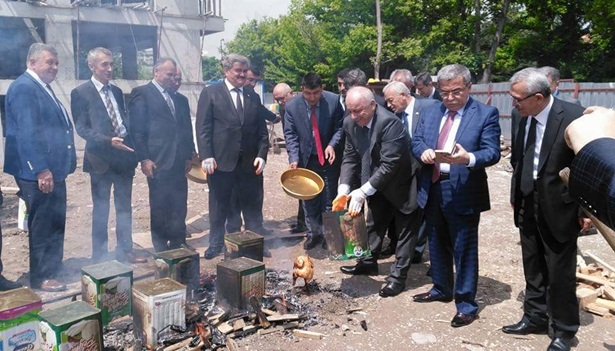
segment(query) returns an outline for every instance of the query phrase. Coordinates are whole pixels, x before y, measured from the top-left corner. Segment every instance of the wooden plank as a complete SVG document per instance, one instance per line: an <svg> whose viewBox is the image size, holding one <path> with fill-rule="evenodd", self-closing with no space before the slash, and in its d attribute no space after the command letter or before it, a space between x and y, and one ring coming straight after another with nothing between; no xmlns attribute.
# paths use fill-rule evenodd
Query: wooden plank
<svg viewBox="0 0 615 351"><path fill-rule="evenodd" d="M586 307L588 304L596 302L596 300L600 295L600 291L598 290L586 288L581 288L576 290L576 295L579 302L579 306L582 308Z"/></svg>
<svg viewBox="0 0 615 351"><path fill-rule="evenodd" d="M596 262L604 267L613 273L615 273L615 267L612 266L605 261L603 260L599 257L590 252L586 252L586 255L591 258Z"/></svg>
<svg viewBox="0 0 615 351"><path fill-rule="evenodd" d="M246 325L243 319L237 319L233 324L233 331L243 330L246 326Z"/></svg>
<svg viewBox="0 0 615 351"><path fill-rule="evenodd" d="M294 331L293 329L293 334L296 336L313 339L323 339L321 338L325 336L325 334L315 332L307 331L299 329L295 329Z"/></svg>
<svg viewBox="0 0 615 351"><path fill-rule="evenodd" d="M252 296L249 298L249 302L252 307L256 313L259 321L259 325L264 328L268 328L271 324L267 317L263 312L255 296Z"/></svg>
<svg viewBox="0 0 615 351"><path fill-rule="evenodd" d="M600 316L604 316L608 314L610 314L608 308L600 306L595 303L592 303L585 306L584 310L593 314L599 315Z"/></svg>
<svg viewBox="0 0 615 351"><path fill-rule="evenodd" d="M229 351L238 351L239 349L238 345L236 343L232 338L228 337L226 339L226 346Z"/></svg>
<svg viewBox="0 0 615 351"><path fill-rule="evenodd" d="M284 315L277 315L271 316L267 318L269 322L274 323L274 322L293 321L302 319L300 315L296 314L286 314Z"/></svg>
<svg viewBox="0 0 615 351"><path fill-rule="evenodd" d="M577 255L577 266L581 269L586 267L587 265L585 261L581 255Z"/></svg>
<svg viewBox="0 0 615 351"><path fill-rule="evenodd" d="M602 286L601 289L602 289L603 297L604 297L610 300L615 301L615 289L614 289L609 286Z"/></svg>
<svg viewBox="0 0 615 351"><path fill-rule="evenodd" d="M233 327L229 324L226 322L225 322L216 327L224 334L228 334L233 331Z"/></svg>
<svg viewBox="0 0 615 351"><path fill-rule="evenodd" d="M591 282L596 284L609 286L610 287L615 288L615 283L608 281L604 279L585 274L580 273L576 273L576 278L579 279Z"/></svg>
<svg viewBox="0 0 615 351"><path fill-rule="evenodd" d="M597 298L595 304L601 307L603 307L615 312L615 301L612 301L600 298Z"/></svg>

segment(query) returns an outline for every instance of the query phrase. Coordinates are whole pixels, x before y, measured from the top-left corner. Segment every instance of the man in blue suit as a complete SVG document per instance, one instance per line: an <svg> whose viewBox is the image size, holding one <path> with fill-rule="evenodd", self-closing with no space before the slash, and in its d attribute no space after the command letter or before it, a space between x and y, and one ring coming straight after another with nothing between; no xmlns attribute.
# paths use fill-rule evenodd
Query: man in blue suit
<svg viewBox="0 0 615 351"><path fill-rule="evenodd" d="M325 190L314 199L303 201L304 210L308 229L308 237L304 245L304 249L309 250L320 244L325 247L322 225L322 212L331 209L336 190L339 172L334 169L334 163L336 156L335 149L340 141L343 112L338 95L327 91L323 91L321 77L312 71L304 76L302 83L302 97L298 97L288 102L285 107L284 133L289 159L289 168L294 169L299 167L309 169L319 174L325 182Z"/></svg>
<svg viewBox="0 0 615 351"><path fill-rule="evenodd" d="M422 110L417 130L412 140L412 154L424 164L419 184L418 205L425 209L431 261L433 286L430 291L413 296L414 302L450 301L455 298L457 313L450 323L454 328L471 324L478 316L478 306L475 300L478 276L478 229L480 213L490 209L489 193L485 168L498 162L500 158L499 140L500 136L499 114L497 109L483 104L470 97L471 77L469 70L462 65L454 64L443 67L438 73L438 81L443 102ZM456 279L454 279L452 262L455 263Z"/></svg>
<svg viewBox="0 0 615 351"><path fill-rule="evenodd" d="M14 176L22 197L29 211L28 226L29 230L30 270L30 283L31 287L47 291L59 291L66 290L66 286L53 278L62 266L64 234L66 217L66 189L65 178L76 169L76 157L73 135L73 126L63 105L59 102L49 84L56 78L59 62L55 48L47 44L36 43L31 45L27 58L27 71L11 84L6 95L6 145L4 171Z"/></svg>

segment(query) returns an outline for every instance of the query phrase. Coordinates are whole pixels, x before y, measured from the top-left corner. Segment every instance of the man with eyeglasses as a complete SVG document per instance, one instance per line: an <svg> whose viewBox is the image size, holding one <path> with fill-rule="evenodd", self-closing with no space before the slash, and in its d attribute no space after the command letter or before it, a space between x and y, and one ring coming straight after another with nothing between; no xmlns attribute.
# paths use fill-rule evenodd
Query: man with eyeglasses
<svg viewBox="0 0 615 351"><path fill-rule="evenodd" d="M423 109L420 115L419 124L412 140L412 154L423 163L422 173L419 180L418 205L425 210L431 262L433 287L427 292L413 296L414 302L455 301L457 312L451 322L452 328L468 325L478 318L478 306L475 298L478 278L478 229L481 212L490 210L489 192L485 168L498 162L500 158L499 140L500 136L499 114L497 109L479 102L470 97L471 75L467 68L458 64L444 66L438 73L438 83L443 102ZM452 271L455 262L455 277Z"/></svg>
<svg viewBox="0 0 615 351"><path fill-rule="evenodd" d="M578 232L583 227L589 227L589 220L578 217L579 206L572 201L568 188L559 177L560 170L571 165L575 153L565 144L564 135L566 127L583 113L583 107L552 97L547 77L537 68L526 68L514 74L510 80L511 84L510 93L514 106L522 117L516 139L513 143L511 163L514 169L511 185L511 200L514 210L514 223L520 230L520 238L526 284L523 307L525 313L519 322L502 328L504 333L521 335L532 334L546 334L550 321L554 331L554 336L547 350L570 350L572 341L580 325L575 280Z"/></svg>

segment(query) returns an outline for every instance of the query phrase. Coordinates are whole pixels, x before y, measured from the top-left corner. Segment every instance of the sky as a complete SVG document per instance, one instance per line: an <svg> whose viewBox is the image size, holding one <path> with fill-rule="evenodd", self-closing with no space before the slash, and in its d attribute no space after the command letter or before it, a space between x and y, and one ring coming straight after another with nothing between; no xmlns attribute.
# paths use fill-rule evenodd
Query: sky
<svg viewBox="0 0 615 351"><path fill-rule="evenodd" d="M241 24L248 22L253 19L261 19L265 17L276 18L287 13L291 0L222 0L221 10L223 18L227 19L224 32L209 35L205 37L204 42L203 54L207 56L219 56L219 49L222 38L226 42L231 41L234 37Z"/></svg>

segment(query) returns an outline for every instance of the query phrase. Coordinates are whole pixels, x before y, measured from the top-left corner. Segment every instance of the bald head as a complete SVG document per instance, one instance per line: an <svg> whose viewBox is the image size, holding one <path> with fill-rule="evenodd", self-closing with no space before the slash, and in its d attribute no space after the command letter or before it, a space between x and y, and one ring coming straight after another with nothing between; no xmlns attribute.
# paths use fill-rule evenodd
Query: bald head
<svg viewBox="0 0 615 351"><path fill-rule="evenodd" d="M290 86L288 84L284 83L278 83L274 88L272 93L274 99L279 105L284 106L285 106L286 102L290 100L292 97L292 90Z"/></svg>
<svg viewBox="0 0 615 351"><path fill-rule="evenodd" d="M350 117L360 126L367 126L373 117L376 109L376 104L373 92L368 88L361 86L356 86L348 90L345 101L346 105L346 109L349 113Z"/></svg>

